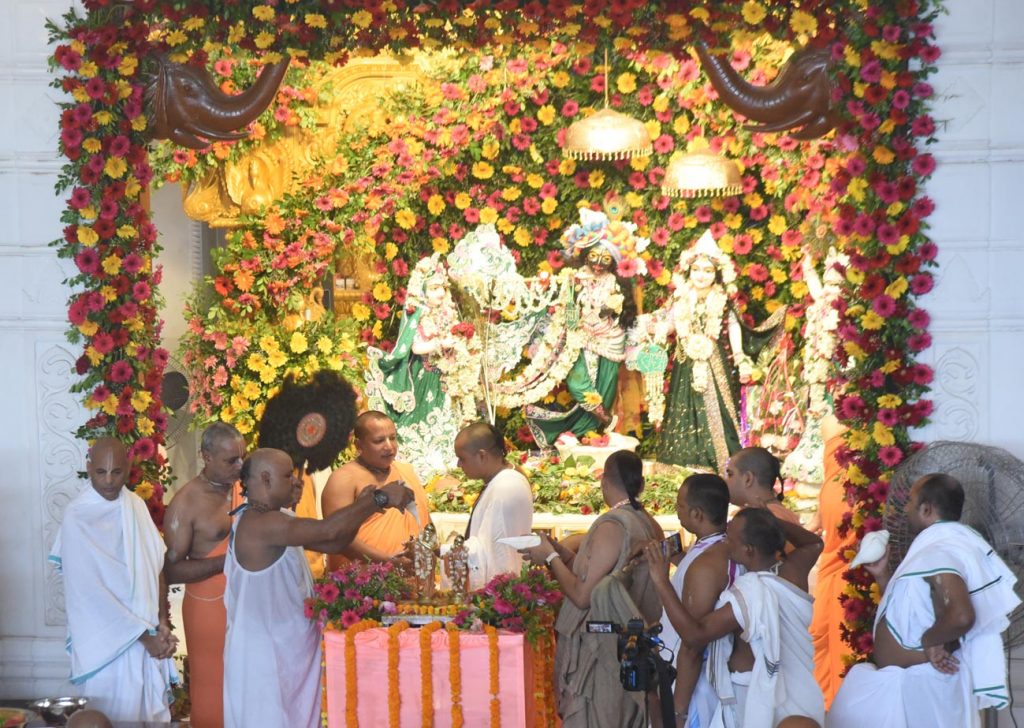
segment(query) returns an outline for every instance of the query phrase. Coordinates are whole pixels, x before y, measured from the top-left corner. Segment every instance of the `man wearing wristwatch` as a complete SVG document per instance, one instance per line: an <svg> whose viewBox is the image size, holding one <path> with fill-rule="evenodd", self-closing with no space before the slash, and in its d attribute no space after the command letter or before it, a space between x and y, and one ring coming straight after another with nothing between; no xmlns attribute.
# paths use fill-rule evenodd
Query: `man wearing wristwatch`
<svg viewBox="0 0 1024 728"><path fill-rule="evenodd" d="M353 503L322 520L299 518L284 509L297 499L301 486L288 453L274 449L259 449L247 458L241 472L247 500L234 522L225 565L227 622L225 650L224 700L225 726L303 726L314 728L320 724L321 654L319 630L304 610L304 600L312 595L312 580L302 548L337 554L352 541L363 521L387 508L403 509L412 499L412 492L396 480L378 488L365 488Z"/></svg>

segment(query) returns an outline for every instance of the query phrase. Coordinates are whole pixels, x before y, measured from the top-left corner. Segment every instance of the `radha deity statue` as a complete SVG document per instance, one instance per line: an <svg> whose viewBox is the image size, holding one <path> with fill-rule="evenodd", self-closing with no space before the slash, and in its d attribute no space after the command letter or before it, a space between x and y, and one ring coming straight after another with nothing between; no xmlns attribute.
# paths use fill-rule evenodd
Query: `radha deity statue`
<svg viewBox="0 0 1024 728"><path fill-rule="evenodd" d="M674 288L670 301L662 309L639 317L631 336L631 350L640 351L666 346L670 337L674 334L673 365L667 401L649 401L649 418L662 428L655 456L659 462L722 473L730 454L740 449L740 385L749 382L754 374L753 357L771 340L786 312L781 307L763 324L755 329L744 328L737 316L730 300L735 293L736 272L732 260L721 251L708 230L694 245L681 254L673 278Z"/></svg>
<svg viewBox="0 0 1024 728"><path fill-rule="evenodd" d="M368 407L387 413L395 422L402 450L402 459L412 464L420 478L424 481L434 474L446 470L452 463L455 436L464 423L477 417L474 396L478 386L479 372L479 354L475 349L472 324L462 322L450 291L448 273L438 254L420 260L408 280L407 310L391 353L372 347L368 349L369 365L365 374Z"/></svg>
<svg viewBox="0 0 1024 728"><path fill-rule="evenodd" d="M535 405L526 406L527 422L536 441L542 447L550 446L562 432L571 432L578 437L603 428L611 422L611 409L615 399L620 365L625 356L625 329L631 322L635 309L630 290L624 291L616 272L626 252L639 264L643 261L635 256L646 247L646 240L634 236L635 224L610 219L602 212L580 208L580 223L570 227L562 236L566 257L583 265L569 273L572 279L565 282L571 288L572 304L563 309L566 321L549 321L547 327L563 327L578 334L574 338L580 342L580 349L564 381L573 401L572 407L563 413Z"/></svg>

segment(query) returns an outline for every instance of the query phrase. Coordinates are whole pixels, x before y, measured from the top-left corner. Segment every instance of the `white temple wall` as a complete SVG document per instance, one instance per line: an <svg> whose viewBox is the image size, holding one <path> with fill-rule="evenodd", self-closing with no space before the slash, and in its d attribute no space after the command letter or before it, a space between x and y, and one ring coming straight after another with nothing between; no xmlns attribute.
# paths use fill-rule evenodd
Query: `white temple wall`
<svg viewBox="0 0 1024 728"><path fill-rule="evenodd" d="M85 416L68 389L76 353L64 340L67 263L60 263L46 243L60 235L62 202L51 191L61 165L56 155L58 92L48 87L45 17L58 19L68 5L67 0L6 0L0 4L0 93L5 111L0 114L0 426L0 690L0 698L53 695L66 690L62 594L44 560L64 504L82 485L76 474L83 464L84 448L72 435ZM923 358L937 368L935 421L920 433L922 439L962 439L1000 445L1024 459L1024 430L1018 423L1024 408L1024 239L1021 194L1024 189L1024 146L1020 132L1024 111L1024 4L1018 0L946 0L949 13L939 19L940 71L932 80L940 97L934 115L940 127L939 143L932 147L940 166L927 191L937 203L930 230L941 251L936 290L922 303L933 315L934 346ZM165 251L166 338L172 351L184 328L180 306L200 266L195 230L179 212L180 191L174 186L154 194L153 206ZM186 449L194 453L195 443L181 442L173 460L187 462ZM1024 686L1024 670L1014 670L1014 685Z"/></svg>

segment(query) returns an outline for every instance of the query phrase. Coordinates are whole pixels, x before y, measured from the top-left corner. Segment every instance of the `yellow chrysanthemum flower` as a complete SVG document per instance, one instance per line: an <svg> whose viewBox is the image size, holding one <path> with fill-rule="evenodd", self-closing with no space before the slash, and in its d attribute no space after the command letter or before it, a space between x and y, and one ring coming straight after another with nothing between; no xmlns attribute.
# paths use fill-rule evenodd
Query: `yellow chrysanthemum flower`
<svg viewBox="0 0 1024 728"><path fill-rule="evenodd" d="M292 335L289 344L291 351L298 354L304 353L308 348L308 341L305 336L301 331L295 331Z"/></svg>

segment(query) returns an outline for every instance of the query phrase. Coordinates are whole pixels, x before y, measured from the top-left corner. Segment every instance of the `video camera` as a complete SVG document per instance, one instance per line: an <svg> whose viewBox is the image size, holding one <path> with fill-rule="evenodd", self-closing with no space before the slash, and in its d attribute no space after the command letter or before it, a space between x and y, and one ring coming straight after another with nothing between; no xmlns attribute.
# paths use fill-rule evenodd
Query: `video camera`
<svg viewBox="0 0 1024 728"><path fill-rule="evenodd" d="M664 645L658 636L661 630L661 624L656 624L646 629L643 619L630 619L625 626L610 622L587 621L587 632L592 633L618 635L617 655L620 662L620 683L626 691L644 692L659 687L664 690L666 684L670 685L675 676L675 668L659 654Z"/></svg>
<svg viewBox="0 0 1024 728"><path fill-rule="evenodd" d="M676 672L670 661L661 656L662 649L668 651L658 635L661 631L660 623L645 629L644 620L636 618L628 621L626 627L612 622L588 621L586 630L590 633L618 635L617 657L620 663L620 682L625 691L646 692L656 688L659 694L663 726L675 725L672 685Z"/></svg>

